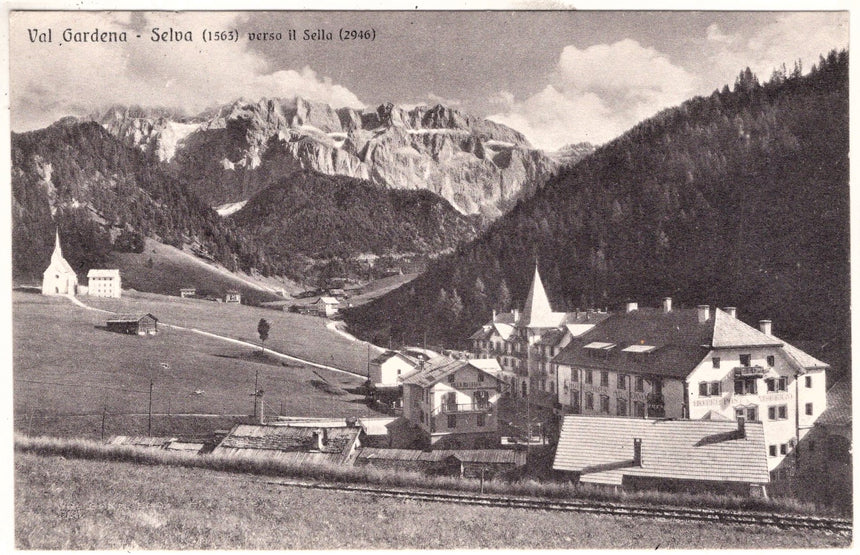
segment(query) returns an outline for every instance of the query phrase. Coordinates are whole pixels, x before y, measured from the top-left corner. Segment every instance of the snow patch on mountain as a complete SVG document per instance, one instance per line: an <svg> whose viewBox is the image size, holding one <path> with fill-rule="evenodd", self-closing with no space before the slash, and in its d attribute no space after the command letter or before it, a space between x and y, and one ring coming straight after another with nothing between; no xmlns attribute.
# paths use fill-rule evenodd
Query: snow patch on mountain
<svg viewBox="0 0 860 555"><path fill-rule="evenodd" d="M215 208L216 212L222 217L226 217L231 215L243 208L247 202L247 200L237 202L224 204Z"/></svg>

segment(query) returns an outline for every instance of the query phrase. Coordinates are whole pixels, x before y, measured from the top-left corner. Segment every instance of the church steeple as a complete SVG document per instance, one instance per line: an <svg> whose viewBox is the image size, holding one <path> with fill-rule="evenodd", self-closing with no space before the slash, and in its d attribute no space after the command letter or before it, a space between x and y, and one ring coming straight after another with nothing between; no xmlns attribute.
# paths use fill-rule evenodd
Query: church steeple
<svg viewBox="0 0 860 555"><path fill-rule="evenodd" d="M518 325L529 327L551 327L555 325L553 322L553 312L540 277L537 264L536 262L534 275L524 307L523 314Z"/></svg>
<svg viewBox="0 0 860 555"><path fill-rule="evenodd" d="M52 254L52 261L57 258L61 259L63 258L60 241L58 227L56 229L55 242L55 246L54 250Z"/></svg>

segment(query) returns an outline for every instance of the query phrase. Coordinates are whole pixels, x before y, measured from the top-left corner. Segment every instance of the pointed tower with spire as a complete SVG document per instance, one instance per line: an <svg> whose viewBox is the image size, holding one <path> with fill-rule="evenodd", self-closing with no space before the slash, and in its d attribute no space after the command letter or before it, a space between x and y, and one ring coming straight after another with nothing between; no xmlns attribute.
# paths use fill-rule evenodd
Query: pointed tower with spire
<svg viewBox="0 0 860 555"><path fill-rule="evenodd" d="M74 271L67 261L63 257L58 230L57 228L55 236L55 245L49 265L43 274L42 295L75 295L77 291L78 281L77 277Z"/></svg>
<svg viewBox="0 0 860 555"><path fill-rule="evenodd" d="M560 322L559 314L553 312L551 307L540 276L537 263L536 264L533 278L528 295L526 299L522 316L517 324L519 327L534 328L550 328L558 326Z"/></svg>

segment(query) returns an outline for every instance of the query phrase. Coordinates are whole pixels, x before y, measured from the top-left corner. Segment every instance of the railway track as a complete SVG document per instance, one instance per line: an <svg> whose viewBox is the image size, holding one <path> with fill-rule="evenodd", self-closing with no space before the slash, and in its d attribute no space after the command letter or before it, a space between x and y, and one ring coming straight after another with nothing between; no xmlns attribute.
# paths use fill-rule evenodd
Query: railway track
<svg viewBox="0 0 860 555"><path fill-rule="evenodd" d="M461 493L445 493L387 488L382 489L340 484L328 484L283 480L267 480L266 484L355 493L383 497L426 502L441 502L501 508L575 512L616 516L643 517L687 521L711 522L717 524L748 525L818 530L850 537L852 533L852 521L845 519L723 509L664 507L583 500L562 500L496 496Z"/></svg>

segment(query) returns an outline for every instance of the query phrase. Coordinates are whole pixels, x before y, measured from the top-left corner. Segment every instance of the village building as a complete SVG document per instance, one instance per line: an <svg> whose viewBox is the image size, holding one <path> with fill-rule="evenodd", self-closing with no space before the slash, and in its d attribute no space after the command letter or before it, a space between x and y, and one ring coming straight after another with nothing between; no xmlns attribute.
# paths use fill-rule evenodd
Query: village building
<svg viewBox="0 0 860 555"><path fill-rule="evenodd" d="M369 380L376 388L385 387L399 387L401 383L400 378L412 372L419 367L421 361L406 354L389 349L374 359L370 361L369 368Z"/></svg>
<svg viewBox="0 0 860 555"><path fill-rule="evenodd" d="M358 427L362 430L359 437L362 446L369 447L390 447L392 439L389 432L388 425L394 421L397 417L361 417L327 418L279 416L269 425L278 425L311 428L331 428Z"/></svg>
<svg viewBox="0 0 860 555"><path fill-rule="evenodd" d="M88 295L96 297L121 298L121 278L119 269L92 269L87 273L88 281Z"/></svg>
<svg viewBox="0 0 860 555"><path fill-rule="evenodd" d="M328 296L321 296L311 305L318 316L330 318L338 313L340 303L336 298Z"/></svg>
<svg viewBox="0 0 860 555"><path fill-rule="evenodd" d="M59 238L58 229L55 238L55 245L49 265L43 273L42 292L43 295L73 295L77 294L78 286L78 280L75 272L63 256Z"/></svg>
<svg viewBox="0 0 860 555"><path fill-rule="evenodd" d="M368 466L383 469L414 471L430 474L474 478L510 477L526 465L526 451L507 449L481 449L431 450L364 448L358 453L354 466Z"/></svg>
<svg viewBox="0 0 860 555"><path fill-rule="evenodd" d="M420 430L425 445L431 445L437 448L488 448L498 446L500 442L497 418L497 405L502 385L498 363L492 359L457 360L446 357L438 357L428 361L417 371L403 378L403 417Z"/></svg>
<svg viewBox="0 0 860 555"><path fill-rule="evenodd" d="M762 320L758 330L737 319L735 308L711 310L706 304L694 309L673 309L671 299L665 298L661 309L639 308L637 303L627 303L626 310L612 315L587 332L573 339L553 360L558 381L558 402L566 413L641 418L665 418L724 421L743 418L748 422L761 422L765 432L768 469L776 469L808 431L825 408L825 371L829 366L772 335L770 320Z"/></svg>
<svg viewBox="0 0 860 555"><path fill-rule="evenodd" d="M663 420L601 417L569 415L564 418L552 468L580 482L626 489L651 489L688 492L703 491L749 495L767 495L766 488L769 482L768 462L765 449L766 433L762 422L746 422L742 417L736 422L704 420Z"/></svg>
<svg viewBox="0 0 860 555"><path fill-rule="evenodd" d="M498 314L494 311L492 319L469 338L474 356L480 358L496 357L503 371L502 377L512 395L516 397L528 397L531 403L550 407L555 403L557 379L550 361L573 338L589 330L608 316L606 312L591 310L568 312L556 312L552 309L536 265L535 272L522 313L517 310Z"/></svg>
<svg viewBox="0 0 860 555"><path fill-rule="evenodd" d="M158 331L157 323L158 319L151 314L119 314L107 320L106 329L113 332L137 335L155 335Z"/></svg>
<svg viewBox="0 0 860 555"><path fill-rule="evenodd" d="M196 288L192 287L180 288L180 298L194 298L197 293Z"/></svg>
<svg viewBox="0 0 860 555"><path fill-rule="evenodd" d="M318 464L351 465L354 461L361 444L359 439L362 429L357 426L329 427L315 427L255 424L240 424L233 427L227 435L217 444L212 453L217 456L257 458L261 457L302 464Z"/></svg>
<svg viewBox="0 0 860 555"><path fill-rule="evenodd" d="M787 489L798 498L821 504L835 505L850 509L852 505L853 478L852 467L852 418L851 383L849 379L843 377L827 391L827 407L814 424L811 430L800 442L795 452L797 460L795 476L786 477Z"/></svg>
<svg viewBox="0 0 860 555"><path fill-rule="evenodd" d="M225 303L232 303L241 304L241 295L238 291L234 290L228 290L225 295L224 300Z"/></svg>

